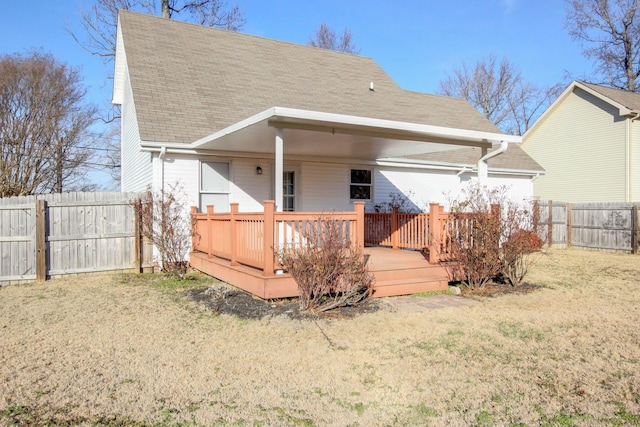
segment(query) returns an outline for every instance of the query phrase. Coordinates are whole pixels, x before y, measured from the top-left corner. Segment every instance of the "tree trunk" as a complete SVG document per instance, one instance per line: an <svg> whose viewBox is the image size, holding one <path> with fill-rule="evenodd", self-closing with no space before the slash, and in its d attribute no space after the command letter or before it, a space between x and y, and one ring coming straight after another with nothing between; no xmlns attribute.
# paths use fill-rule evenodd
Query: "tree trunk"
<svg viewBox="0 0 640 427"><path fill-rule="evenodd" d="M162 0L162 17L165 18L170 19L171 16L170 15L169 0Z"/></svg>

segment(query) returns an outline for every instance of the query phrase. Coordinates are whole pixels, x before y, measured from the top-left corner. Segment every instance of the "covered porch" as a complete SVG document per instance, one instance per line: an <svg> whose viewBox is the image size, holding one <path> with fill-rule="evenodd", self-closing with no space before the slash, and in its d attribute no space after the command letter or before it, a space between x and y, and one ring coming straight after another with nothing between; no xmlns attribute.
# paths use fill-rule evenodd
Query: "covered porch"
<svg viewBox="0 0 640 427"><path fill-rule="evenodd" d="M264 299L291 297L298 296L297 284L278 262L278 249L286 245L302 244L305 237L317 229L321 221L337 221L344 241L363 249L367 266L375 277L373 296L380 297L448 289L448 277L445 270L438 263L441 257L447 254L446 236L448 224L448 215L439 204L430 204L430 213L400 213L395 209L390 213L364 213L364 202L355 202L353 211L327 214L318 212L275 212L275 201L264 201L264 212L240 213L238 204L232 204L230 213L216 213L213 206L207 206L207 212L201 213L193 206L192 213L195 234L191 256L191 266Z"/></svg>

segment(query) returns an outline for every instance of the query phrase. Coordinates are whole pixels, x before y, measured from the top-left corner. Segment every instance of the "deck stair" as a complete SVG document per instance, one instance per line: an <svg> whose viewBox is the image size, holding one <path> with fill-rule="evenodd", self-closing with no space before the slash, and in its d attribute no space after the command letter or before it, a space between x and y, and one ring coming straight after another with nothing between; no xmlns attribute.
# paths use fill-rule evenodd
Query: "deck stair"
<svg viewBox="0 0 640 427"><path fill-rule="evenodd" d="M439 265L428 264L424 253L418 251L402 250L392 250L387 248L373 247L366 247L364 253L368 256L367 263L370 271L375 274L374 297L380 297L401 295L425 292L446 290L448 286L448 277L444 268Z"/></svg>

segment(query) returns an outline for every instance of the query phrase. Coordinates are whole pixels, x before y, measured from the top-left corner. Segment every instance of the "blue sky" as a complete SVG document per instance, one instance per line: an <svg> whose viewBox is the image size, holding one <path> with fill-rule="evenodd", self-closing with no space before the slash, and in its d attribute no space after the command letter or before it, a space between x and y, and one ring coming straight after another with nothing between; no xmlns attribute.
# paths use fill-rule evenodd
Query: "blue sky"
<svg viewBox="0 0 640 427"><path fill-rule="evenodd" d="M525 79L540 85L549 86L559 82L569 83L567 73L576 78L587 77L593 67L581 54L582 47L568 36L565 26L564 4L562 0L460 0L456 1L432 0L383 1L379 0L327 0L319 1L293 0L236 0L248 20L242 32L306 45L320 23L325 22L340 32L345 26L350 28L361 55L372 57L404 89L434 93L438 88L438 82L448 73L465 62L472 66L479 58L494 54L499 58L506 57L520 69ZM78 31L82 5L91 5L91 0L3 0L3 21L0 27L0 53L7 54L39 48L56 56L59 60L80 68L91 100L105 107L110 100L111 82L107 77L110 73L99 58L91 55L78 46L68 33L67 27Z"/></svg>

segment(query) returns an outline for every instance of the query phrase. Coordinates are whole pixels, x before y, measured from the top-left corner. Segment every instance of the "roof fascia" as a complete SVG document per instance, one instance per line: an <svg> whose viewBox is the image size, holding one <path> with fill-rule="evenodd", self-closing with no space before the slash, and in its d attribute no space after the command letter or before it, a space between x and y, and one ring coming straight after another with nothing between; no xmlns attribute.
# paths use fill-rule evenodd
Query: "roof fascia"
<svg viewBox="0 0 640 427"><path fill-rule="evenodd" d="M380 165L402 167L421 167L427 169L459 170L463 169L467 172L477 172L477 164L463 163L454 163L433 161L412 159L392 158L386 158L384 159L379 159L375 162ZM489 167L488 172L495 173L510 174L531 176L538 175L545 175L546 171L540 170L514 169Z"/></svg>
<svg viewBox="0 0 640 427"><path fill-rule="evenodd" d="M379 119L280 107L273 107L250 117L192 143L191 148L196 149L207 143L262 121L267 120L270 127L352 134L393 139L401 139L443 143L455 145L490 147L492 142L505 141L512 143L522 143L522 137L514 135L477 131Z"/></svg>
<svg viewBox="0 0 640 427"><path fill-rule="evenodd" d="M123 40L120 20L120 16L118 16L117 28L116 47L114 66L113 91L112 94L112 104L122 105L124 94L124 89L125 75L127 72L127 67L126 54Z"/></svg>
<svg viewBox="0 0 640 427"><path fill-rule="evenodd" d="M293 120L304 120L318 123L318 126L314 125L291 123L275 119L269 122L269 126L276 127L303 129L309 126L310 130L352 134L376 137L386 137L390 139L423 140L427 142L440 142L454 144L456 140L465 141L459 145L468 145L485 146L493 141L507 141L511 143L520 143L522 140L520 136L437 126L364 117L278 107L274 107L277 116Z"/></svg>

